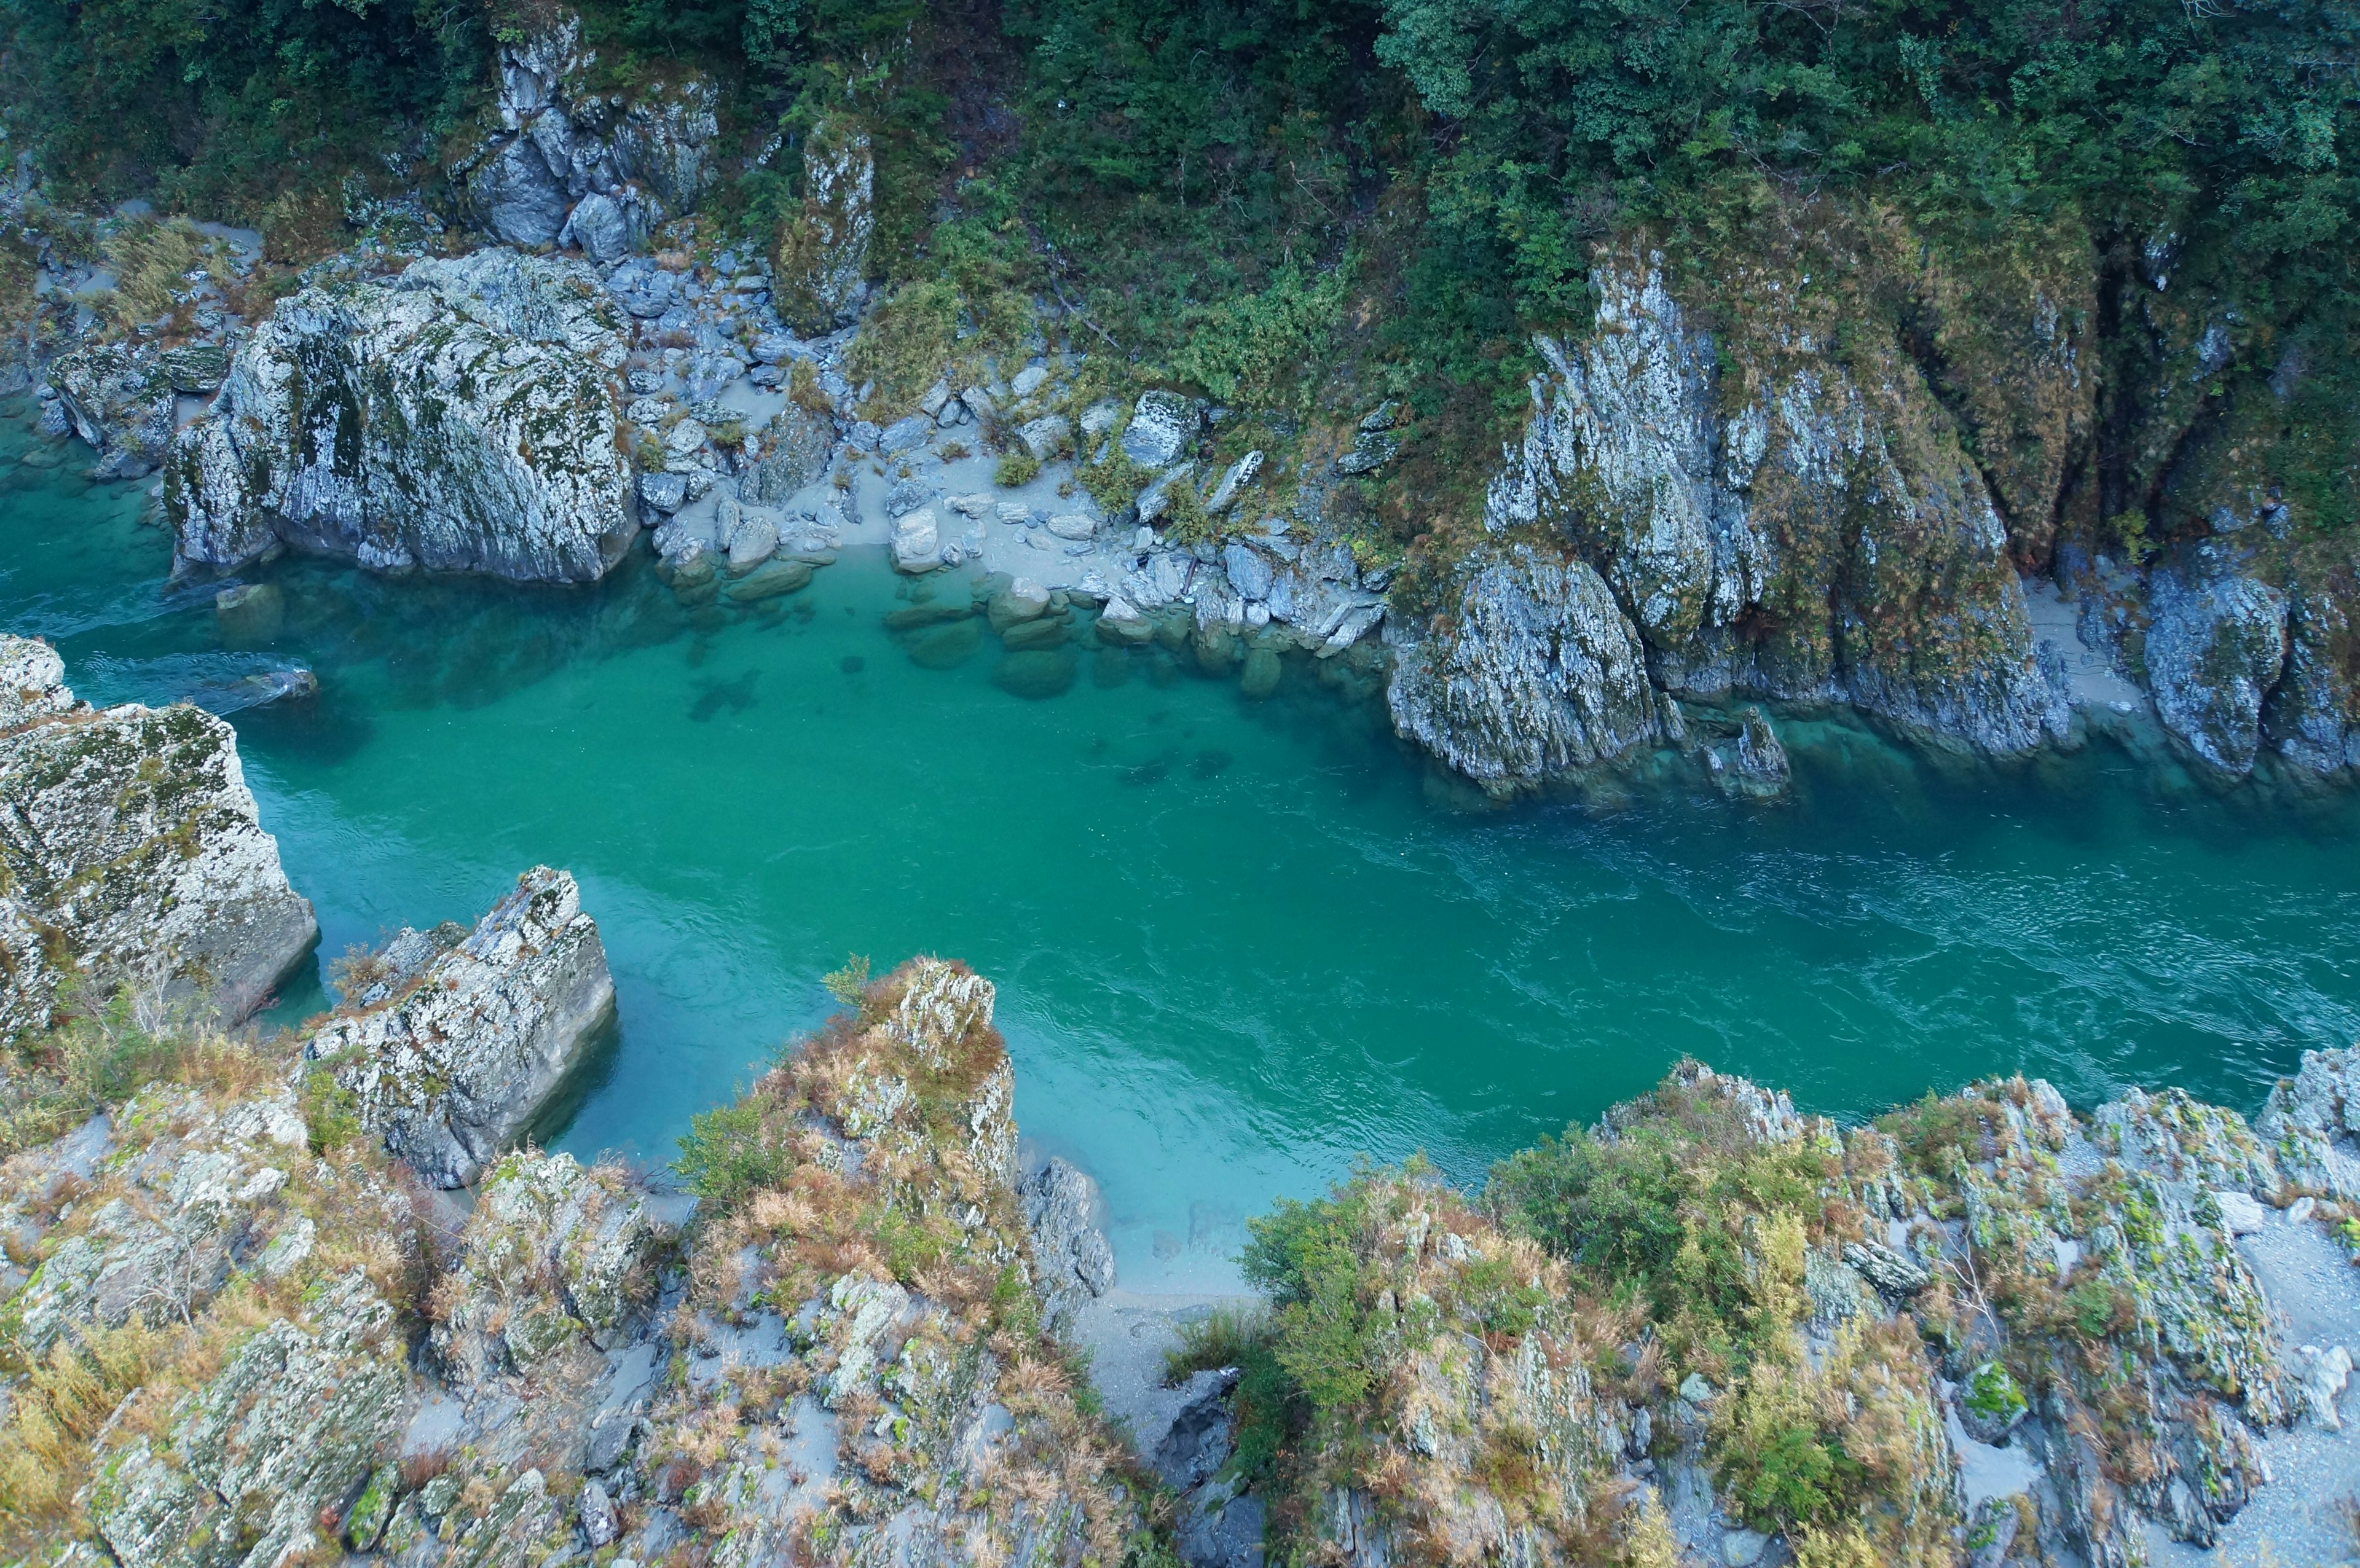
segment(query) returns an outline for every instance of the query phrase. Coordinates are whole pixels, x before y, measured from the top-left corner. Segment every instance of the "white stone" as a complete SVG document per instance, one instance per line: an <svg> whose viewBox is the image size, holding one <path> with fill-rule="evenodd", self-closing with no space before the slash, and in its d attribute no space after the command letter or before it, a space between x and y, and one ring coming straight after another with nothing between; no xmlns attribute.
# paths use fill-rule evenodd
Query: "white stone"
<svg viewBox="0 0 2360 1568"><path fill-rule="evenodd" d="M892 563L898 571L914 573L929 571L941 564L941 545L937 520L932 508L922 508L904 515L893 522L890 542Z"/></svg>

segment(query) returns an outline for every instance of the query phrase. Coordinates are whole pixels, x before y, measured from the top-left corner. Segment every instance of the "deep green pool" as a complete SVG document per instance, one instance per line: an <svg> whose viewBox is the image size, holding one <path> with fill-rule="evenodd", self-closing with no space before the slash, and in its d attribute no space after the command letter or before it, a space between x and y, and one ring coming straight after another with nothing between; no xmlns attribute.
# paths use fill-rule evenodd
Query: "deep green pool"
<svg viewBox="0 0 2360 1568"><path fill-rule="evenodd" d="M2085 1102L2121 1083L2176 1083L2249 1109L2301 1051L2360 1037L2360 813L2342 797L2300 812L2156 788L2151 773L2099 746L2035 770L1942 777L1852 728L1794 726L1800 799L1768 811L1682 792L1472 816L1438 805L1372 705L1343 702L1299 670L1264 704L1148 654L1083 662L1065 696L1028 702L991 685L992 646L949 670L920 669L880 621L907 589L876 558L847 556L772 619L694 632L642 572L587 593L380 580L313 562L276 569L294 613L267 653L223 650L209 593L165 593L169 545L130 491L27 466L20 408L0 430L0 628L53 638L85 698L162 701L257 667L307 663L324 685L311 712L236 713L247 773L294 883L318 904L327 956L400 924L472 919L530 863L570 866L603 931L620 993L621 1042L563 1142L664 1160L678 1132L829 1006L819 977L857 952L884 965L920 949L965 958L999 983L1025 1135L1090 1167L1107 1186L1125 1283L1142 1290L1222 1279L1244 1214L1375 1159L1425 1149L1455 1174L1644 1087L1683 1052L1792 1088L1806 1106L1850 1115L1994 1071L2046 1073Z"/></svg>

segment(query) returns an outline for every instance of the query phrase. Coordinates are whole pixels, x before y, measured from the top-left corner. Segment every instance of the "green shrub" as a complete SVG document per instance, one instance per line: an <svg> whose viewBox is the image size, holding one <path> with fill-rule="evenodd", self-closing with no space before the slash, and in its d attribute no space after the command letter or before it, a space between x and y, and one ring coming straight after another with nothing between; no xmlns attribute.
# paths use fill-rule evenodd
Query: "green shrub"
<svg viewBox="0 0 2360 1568"><path fill-rule="evenodd" d="M337 1081L330 1065L314 1062L304 1072L299 1095L299 1107L306 1127L311 1152L322 1156L341 1149L362 1134L357 1096Z"/></svg>
<svg viewBox="0 0 2360 1568"><path fill-rule="evenodd" d="M1355 264L1349 256L1341 264L1315 277L1290 261L1259 289L1241 292L1200 309L1185 322L1186 340L1171 363L1174 373L1204 387L1219 401L1272 408L1299 401L1330 353L1330 341L1341 318Z"/></svg>
<svg viewBox="0 0 2360 1568"><path fill-rule="evenodd" d="M1009 488L1021 487L1038 476L1042 464L1028 452L1019 450L1007 452L998 461L993 476L995 485Z"/></svg>
<svg viewBox="0 0 2360 1568"><path fill-rule="evenodd" d="M794 1167L793 1154L783 1146L782 1130L771 1126L760 1095L748 1095L735 1102L693 1116L691 1131L678 1140L682 1151L673 1167L711 1213L726 1213L756 1192L781 1185Z"/></svg>

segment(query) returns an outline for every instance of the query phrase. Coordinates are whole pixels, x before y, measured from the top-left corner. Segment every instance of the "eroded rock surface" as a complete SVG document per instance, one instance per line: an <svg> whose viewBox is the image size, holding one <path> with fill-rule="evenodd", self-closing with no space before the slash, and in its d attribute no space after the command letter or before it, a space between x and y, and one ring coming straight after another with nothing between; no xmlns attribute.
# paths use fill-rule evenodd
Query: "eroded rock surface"
<svg viewBox="0 0 2360 1568"><path fill-rule="evenodd" d="M92 708L74 700L55 651L38 640L0 637L0 1038L45 1029L69 986L82 985L94 1002L124 985L169 1001L202 996L222 1016L236 1020L253 1010L309 950L318 932L311 905L288 885L274 839L260 827L229 725L195 706Z"/></svg>
<svg viewBox="0 0 2360 1568"><path fill-rule="evenodd" d="M524 1136L614 1015L614 987L595 922L581 908L578 886L568 873L537 866L465 936L445 946L421 932L406 931L354 974L366 987L311 1037L305 1049L355 1097L360 1122L431 1182L446 1188L471 1184L493 1158Z"/></svg>
<svg viewBox="0 0 2360 1568"><path fill-rule="evenodd" d="M618 414L608 378L627 354L612 299L581 265L497 249L414 264L395 281L310 288L282 301L239 351L213 411L175 440L164 495L181 564L235 569L279 544L354 558L370 568L477 572L521 581L592 582L617 563L637 531L631 467L617 447Z"/></svg>
<svg viewBox="0 0 2360 1568"><path fill-rule="evenodd" d="M1661 738L1659 726L1622 722L1579 738L1549 712L1646 713L1664 693L1717 700L1731 692L1851 704L1937 740L1994 754L2023 753L2068 730L2062 683L2038 657L2003 521L1949 414L1897 345L1887 342L1843 364L1825 352L1844 305L1806 287L1813 260L1802 249L1765 254L1744 270L1748 309L1719 335L1693 325L1654 255L1615 253L1593 273L1598 319L1588 338L1540 343L1550 370L1534 383L1535 416L1486 496L1486 528L1546 565L1503 572L1498 552L1479 550L1458 569L1444 614L1425 630L1394 631L1405 649L1392 700L1402 730L1488 786L1520 788ZM1527 632L1555 623L1585 628L1575 643Z"/></svg>

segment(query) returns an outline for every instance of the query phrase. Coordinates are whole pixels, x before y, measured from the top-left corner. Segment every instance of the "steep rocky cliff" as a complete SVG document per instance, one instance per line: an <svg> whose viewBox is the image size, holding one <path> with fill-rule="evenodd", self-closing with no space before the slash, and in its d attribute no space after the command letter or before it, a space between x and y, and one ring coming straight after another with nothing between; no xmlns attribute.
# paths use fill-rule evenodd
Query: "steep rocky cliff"
<svg viewBox="0 0 2360 1568"><path fill-rule="evenodd" d="M279 544L352 557L372 568L480 572L522 581L595 581L618 561L637 531L631 466L620 449L617 398L608 378L625 360L617 310L593 273L577 264L492 249L454 259L418 261L393 280L311 288L283 301L239 350L213 410L175 440L166 474L165 501L183 563L234 569Z"/></svg>
<svg viewBox="0 0 2360 1568"><path fill-rule="evenodd" d="M44 1029L71 987L94 1004L123 985L164 1003L202 998L207 1007L234 1021L253 1009L308 952L318 932L311 905L288 885L274 840L259 825L229 725L193 706L92 708L73 699L56 652L38 640L0 636L0 1042Z"/></svg>
<svg viewBox="0 0 2360 1568"><path fill-rule="evenodd" d="M1670 697L1717 702L1734 691L1801 702L1846 702L1933 741L2005 756L2064 736L2070 719L2060 674L2037 649L2006 525L1954 417L1889 330L1879 337L1841 229L1765 226L1760 248L1711 289L1713 332L1673 288L1662 255L1630 247L1605 256L1590 279L1598 301L1592 332L1577 341L1544 340L1531 423L1487 492L1482 525L1495 542L1478 546L1453 570L1438 616L1394 634L1402 653L1391 699L1401 729L1483 783L1506 790L1680 737ZM2053 441L2037 441L2033 468L2054 467ZM2019 491L2040 480L2008 470Z"/></svg>
<svg viewBox="0 0 2360 1568"><path fill-rule="evenodd" d="M560 6L530 35L502 44L497 60L497 89L476 142L445 171L472 223L505 244L529 247L567 243L602 262L644 247L653 230L694 210L717 176L718 91L712 82L694 72L672 71L671 80L619 82L600 71L598 53L583 46L581 18Z"/></svg>

